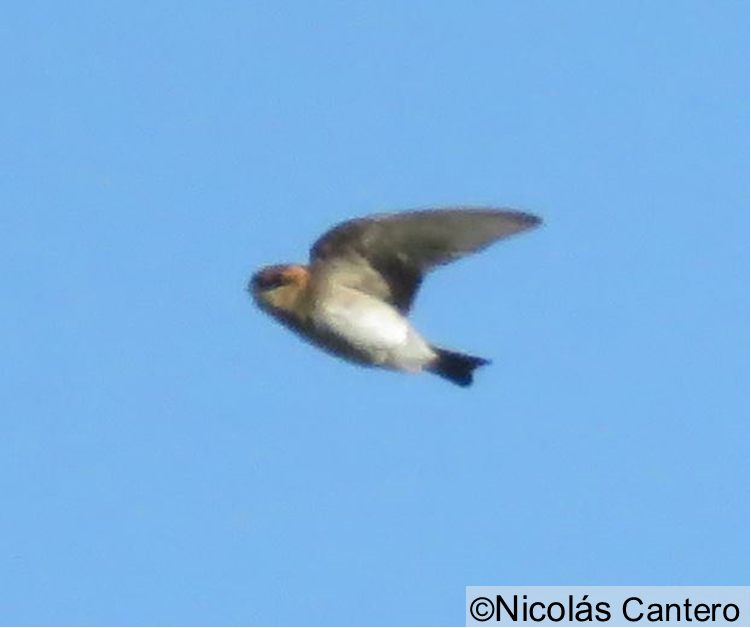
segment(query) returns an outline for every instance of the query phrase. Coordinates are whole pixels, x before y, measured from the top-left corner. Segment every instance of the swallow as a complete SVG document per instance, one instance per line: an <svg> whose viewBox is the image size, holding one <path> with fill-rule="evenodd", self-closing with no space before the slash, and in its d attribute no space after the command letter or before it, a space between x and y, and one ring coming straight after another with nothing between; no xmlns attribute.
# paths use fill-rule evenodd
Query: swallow
<svg viewBox="0 0 751 628"><path fill-rule="evenodd" d="M539 217L523 212L504 209L465 208L425 210L363 217L341 223L324 234L311 247L309 265L293 264L265 266L251 277L248 289L259 308L319 348L357 364L408 372L428 371L464 387L472 385L474 369L490 363L488 359L444 349L429 343L410 323L408 315L425 275L432 269L488 247L496 241L533 228L542 223Z"/></svg>

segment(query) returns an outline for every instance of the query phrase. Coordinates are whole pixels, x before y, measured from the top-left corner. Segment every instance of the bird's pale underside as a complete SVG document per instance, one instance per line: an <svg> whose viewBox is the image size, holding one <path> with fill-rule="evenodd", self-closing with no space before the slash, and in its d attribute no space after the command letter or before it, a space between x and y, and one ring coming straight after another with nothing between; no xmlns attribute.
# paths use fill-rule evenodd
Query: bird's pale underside
<svg viewBox="0 0 751 628"><path fill-rule="evenodd" d="M315 345L338 356L360 364L410 372L430 371L464 387L472 383L474 369L489 362L484 359L432 346L412 326L407 317L424 276L434 268L483 249L501 239L537 227L542 221L534 215L507 209L472 208L452 208L377 215L343 222L326 233L312 245L309 266L293 264L267 266L253 275L249 288L259 307Z"/></svg>

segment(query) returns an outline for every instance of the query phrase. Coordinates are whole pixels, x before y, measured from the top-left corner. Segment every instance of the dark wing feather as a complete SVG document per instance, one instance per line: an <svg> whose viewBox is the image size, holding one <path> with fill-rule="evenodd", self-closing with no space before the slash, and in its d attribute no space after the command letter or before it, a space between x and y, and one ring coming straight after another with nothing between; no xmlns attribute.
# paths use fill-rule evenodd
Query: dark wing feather
<svg viewBox="0 0 751 628"><path fill-rule="evenodd" d="M470 208L460 209L426 210L396 214L388 214L356 219L342 223L323 235L311 248L312 264L323 262L337 274L337 280L390 302L403 312L409 310L425 273L437 265L446 264L467 254L483 249L499 239L533 228L542 222L538 217L518 211Z"/></svg>

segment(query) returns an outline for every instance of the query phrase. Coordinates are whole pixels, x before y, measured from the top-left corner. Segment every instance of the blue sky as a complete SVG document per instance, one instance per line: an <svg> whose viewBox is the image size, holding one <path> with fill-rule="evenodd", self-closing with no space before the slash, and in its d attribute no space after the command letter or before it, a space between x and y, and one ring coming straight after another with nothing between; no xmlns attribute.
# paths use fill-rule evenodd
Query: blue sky
<svg viewBox="0 0 751 628"><path fill-rule="evenodd" d="M741 2L506 2L440 3L42 2L8 4L0 24L2 70L0 255L3 265L0 454L0 619L6 624L463 624L465 585L749 584L748 255L748 4ZM344 219L370 212L466 203L515 206L544 215L546 227L440 271L426 282L413 320L431 340L494 359L468 391L439 380L360 369L317 352L255 310L243 289L250 272L268 262L305 261L308 246L322 231Z"/></svg>

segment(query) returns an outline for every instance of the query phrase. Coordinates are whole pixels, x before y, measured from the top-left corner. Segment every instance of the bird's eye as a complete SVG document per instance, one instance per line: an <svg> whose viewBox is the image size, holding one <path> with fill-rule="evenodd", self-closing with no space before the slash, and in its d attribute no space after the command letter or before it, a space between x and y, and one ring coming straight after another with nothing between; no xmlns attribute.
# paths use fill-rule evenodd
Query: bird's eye
<svg viewBox="0 0 751 628"><path fill-rule="evenodd" d="M253 276L252 283L255 288L263 290L269 290L280 286L284 284L284 279L280 273L260 272Z"/></svg>

